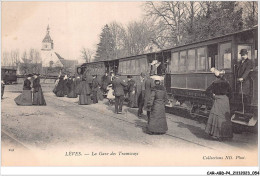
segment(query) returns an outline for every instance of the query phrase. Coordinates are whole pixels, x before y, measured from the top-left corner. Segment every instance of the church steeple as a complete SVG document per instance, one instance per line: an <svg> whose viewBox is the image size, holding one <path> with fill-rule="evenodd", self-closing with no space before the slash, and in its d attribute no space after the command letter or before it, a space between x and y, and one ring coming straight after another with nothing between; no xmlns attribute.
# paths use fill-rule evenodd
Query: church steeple
<svg viewBox="0 0 260 176"><path fill-rule="evenodd" d="M52 50L53 48L53 40L51 38L49 32L50 34L50 28L48 24L46 34L42 42L42 50Z"/></svg>

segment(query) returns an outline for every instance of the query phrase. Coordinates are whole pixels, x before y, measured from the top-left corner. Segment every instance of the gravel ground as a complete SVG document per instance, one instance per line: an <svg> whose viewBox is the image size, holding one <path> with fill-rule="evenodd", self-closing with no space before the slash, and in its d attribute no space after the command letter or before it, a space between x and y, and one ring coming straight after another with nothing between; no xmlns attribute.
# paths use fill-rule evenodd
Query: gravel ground
<svg viewBox="0 0 260 176"><path fill-rule="evenodd" d="M140 118L136 117L137 109L131 109L125 106L122 115L114 114L114 107L108 105L107 99L97 104L81 106L77 104L78 98L70 99L66 97L56 97L51 91L54 84L42 84L47 106L17 106L13 100L21 92L22 84L6 86L4 97L2 101L2 114L1 118L2 126L2 144L3 160L5 165L159 165L169 165L173 166L182 165L219 165L234 164L227 160L203 159L203 156L215 156L224 157L231 154L235 158L239 155L247 159L235 159L231 160L237 165L243 165L249 163L257 164L257 134L246 132L239 134L234 134L234 138L230 141L221 142L210 139L204 132L205 125L203 120L194 120L177 116L171 114L167 114L168 132L164 135L149 135L145 133L147 120L145 115ZM80 152L84 156L92 156L91 160L88 160L84 157L66 157L66 152L75 151ZM120 151L132 151L129 153L138 153L138 160L131 157L122 157L118 156ZM102 153L110 152L115 151L117 157L102 157ZM24 161L20 151L31 156L31 159ZM96 152L98 157L93 156L91 152ZM16 151L9 151L13 149Z"/></svg>

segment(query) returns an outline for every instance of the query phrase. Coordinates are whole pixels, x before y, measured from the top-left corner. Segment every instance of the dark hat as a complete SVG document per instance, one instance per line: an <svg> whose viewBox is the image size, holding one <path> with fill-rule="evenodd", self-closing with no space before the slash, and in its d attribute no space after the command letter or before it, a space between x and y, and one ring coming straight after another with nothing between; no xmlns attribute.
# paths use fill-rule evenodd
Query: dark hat
<svg viewBox="0 0 260 176"><path fill-rule="evenodd" d="M143 77L145 76L145 73L141 72L143 73L139 74Z"/></svg>
<svg viewBox="0 0 260 176"><path fill-rule="evenodd" d="M247 49L241 49L239 54L243 55L248 54L248 53Z"/></svg>
<svg viewBox="0 0 260 176"><path fill-rule="evenodd" d="M127 78L133 78L133 76L132 75L128 75Z"/></svg>
<svg viewBox="0 0 260 176"><path fill-rule="evenodd" d="M27 77L32 77L34 75L32 74L28 74Z"/></svg>
<svg viewBox="0 0 260 176"><path fill-rule="evenodd" d="M97 75L92 75L92 77L97 77Z"/></svg>

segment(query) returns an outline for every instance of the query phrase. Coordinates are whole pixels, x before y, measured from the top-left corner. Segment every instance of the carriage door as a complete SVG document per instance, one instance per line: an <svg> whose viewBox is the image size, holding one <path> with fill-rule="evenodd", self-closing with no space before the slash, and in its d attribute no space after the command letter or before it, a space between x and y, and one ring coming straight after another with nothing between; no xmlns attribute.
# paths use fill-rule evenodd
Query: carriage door
<svg viewBox="0 0 260 176"><path fill-rule="evenodd" d="M210 68L209 69L213 67L218 69L218 44L214 44L212 45L208 45L208 67L206 68Z"/></svg>

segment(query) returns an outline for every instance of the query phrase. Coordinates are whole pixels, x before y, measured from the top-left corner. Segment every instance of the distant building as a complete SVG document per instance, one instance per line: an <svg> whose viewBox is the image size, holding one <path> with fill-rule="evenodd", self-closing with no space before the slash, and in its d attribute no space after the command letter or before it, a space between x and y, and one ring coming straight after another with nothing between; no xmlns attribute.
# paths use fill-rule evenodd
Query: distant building
<svg viewBox="0 0 260 176"><path fill-rule="evenodd" d="M60 56L54 49L54 43L50 35L50 28L48 24L46 34L42 42L41 56L42 60L43 74L48 75L59 75L60 73L69 74L74 74L75 72L75 65L77 65L78 61L76 60L67 60Z"/></svg>

